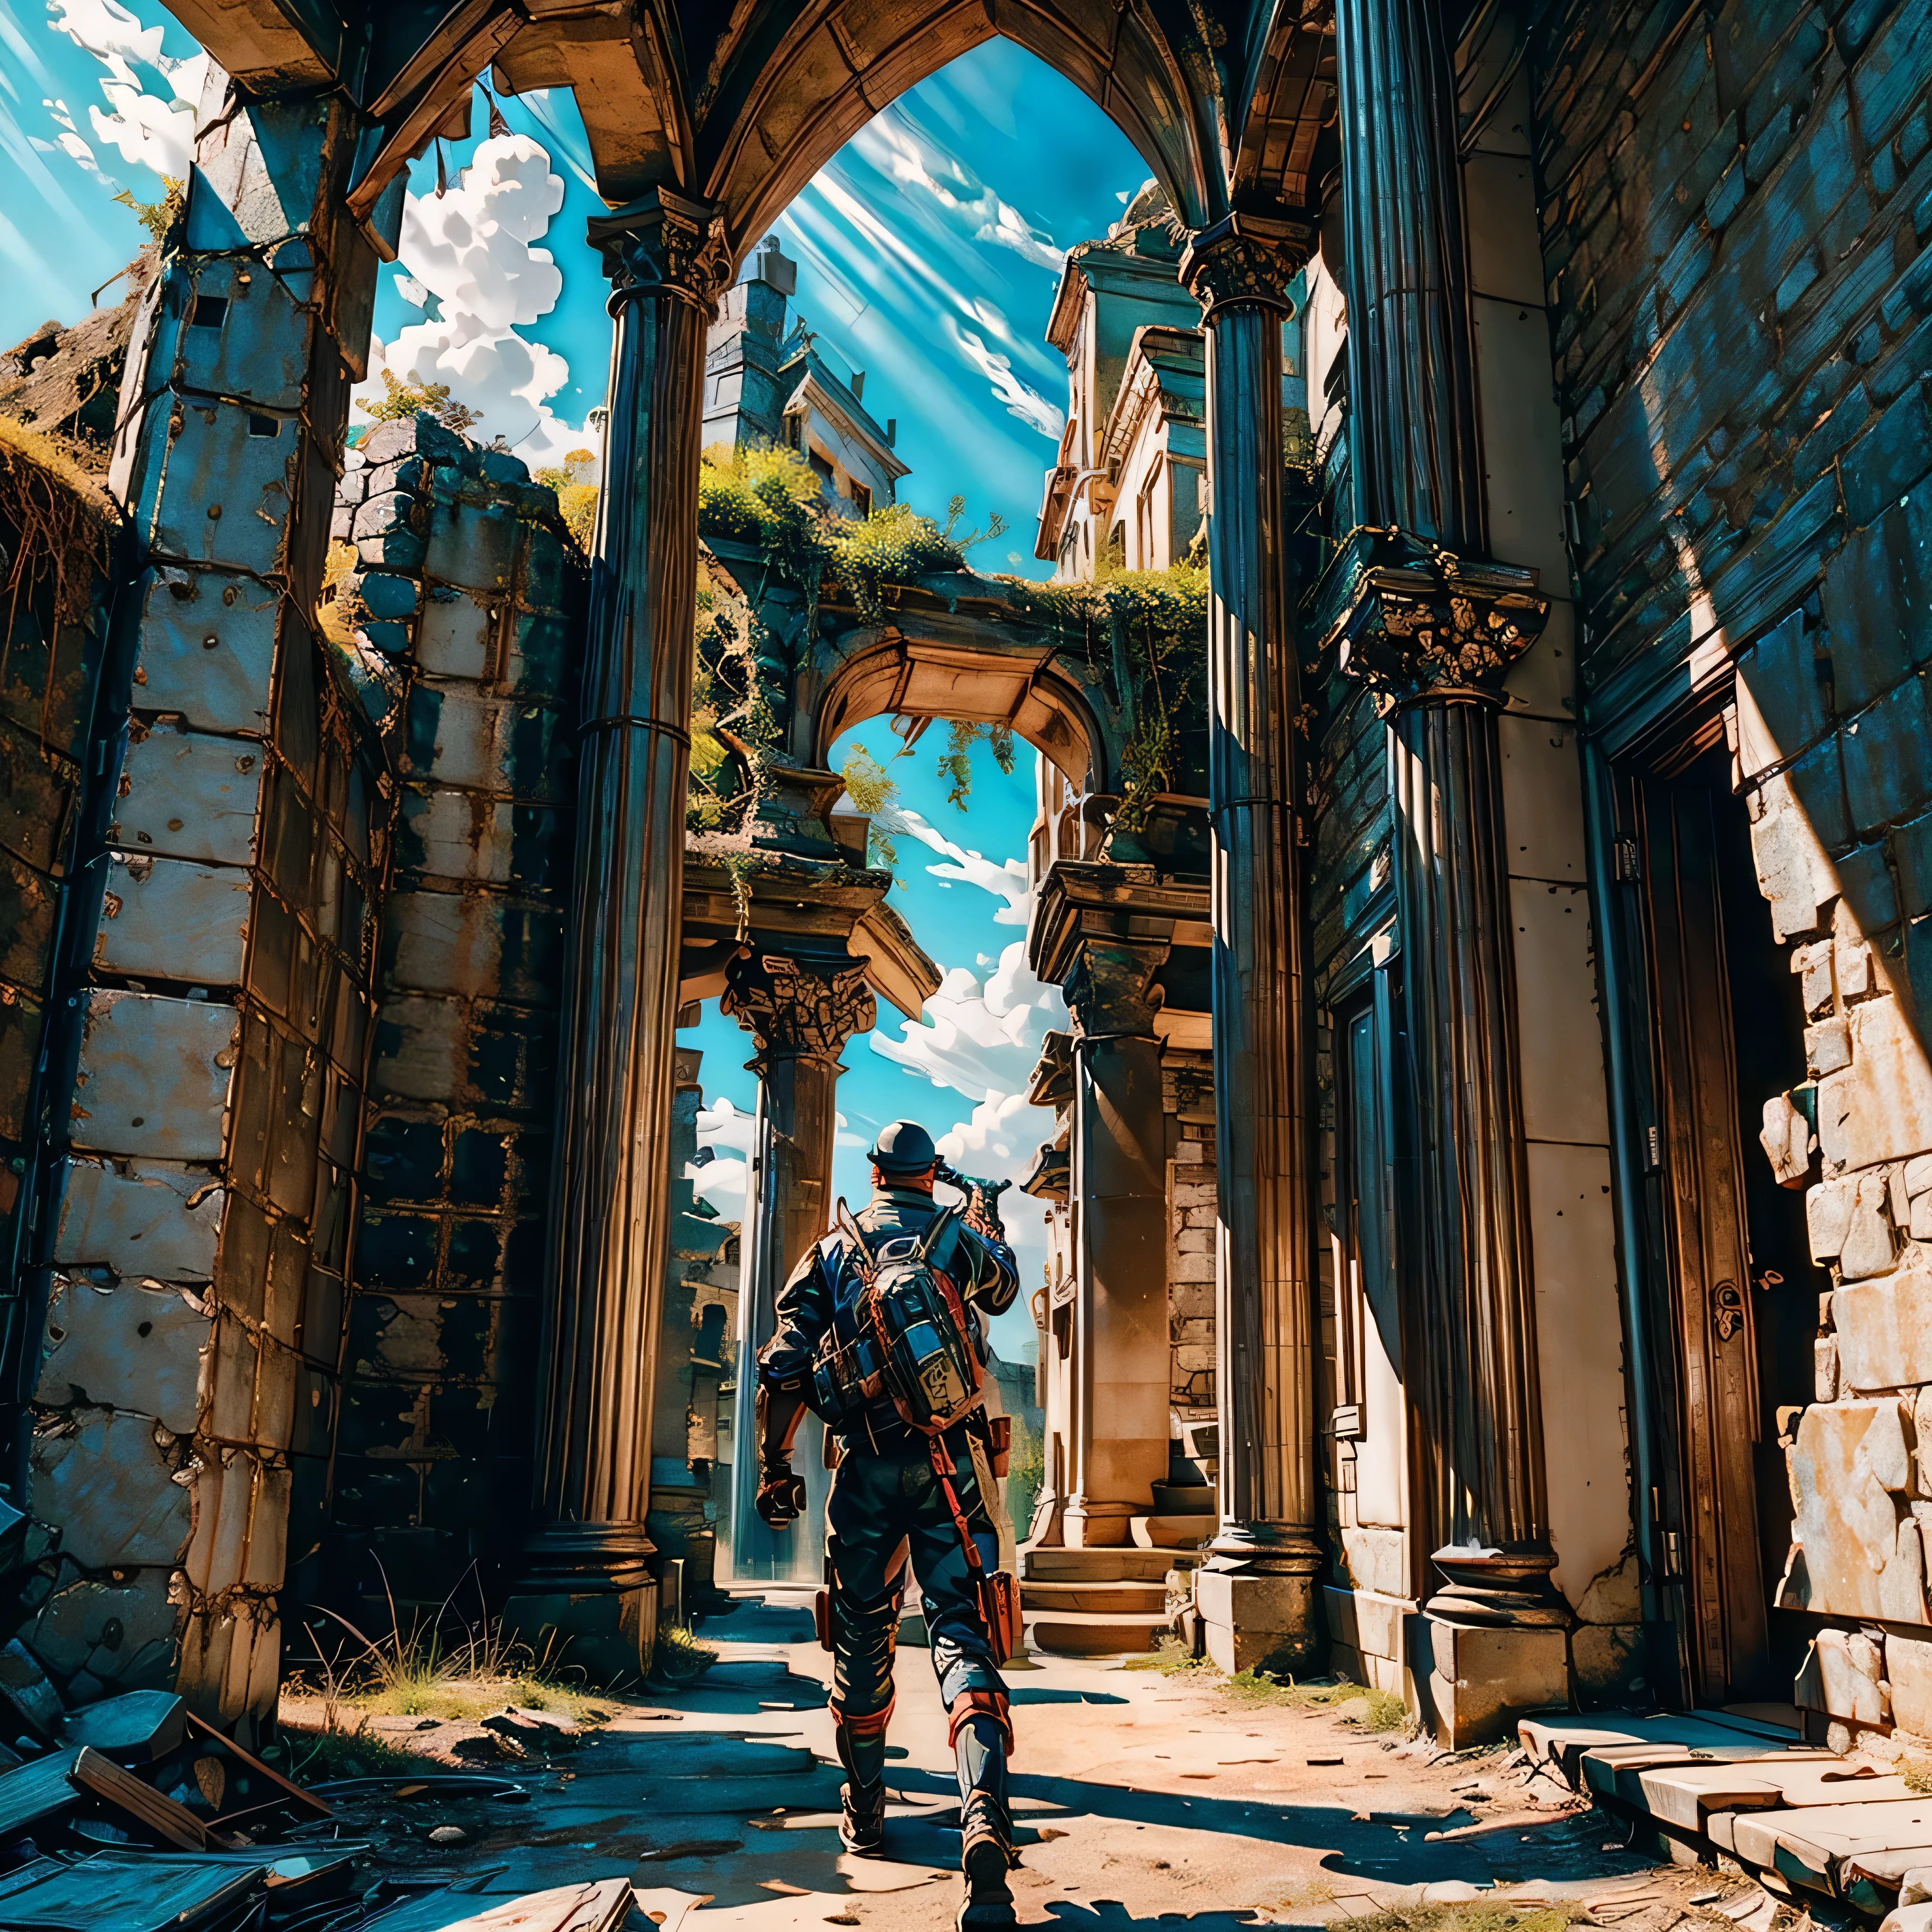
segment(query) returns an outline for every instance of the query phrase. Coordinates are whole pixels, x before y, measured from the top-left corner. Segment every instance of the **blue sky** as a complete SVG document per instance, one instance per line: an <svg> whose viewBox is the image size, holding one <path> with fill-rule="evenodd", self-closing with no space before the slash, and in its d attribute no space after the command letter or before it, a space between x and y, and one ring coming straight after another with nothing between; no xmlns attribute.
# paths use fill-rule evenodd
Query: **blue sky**
<svg viewBox="0 0 1932 1932"><path fill-rule="evenodd" d="M1042 472L1054 457L1065 399L1065 368L1041 338L1066 248L1104 232L1149 172L1124 136L1079 92L1012 44L994 39L882 112L821 170L775 226L800 268L795 304L838 358L867 371L867 407L898 422L898 451L913 466L902 498L940 519L958 491L976 525L998 510L1010 529L973 554L977 568L1045 575L1031 552ZM590 441L582 427L608 376L608 291L583 226L603 206L590 184L588 149L572 97L560 92L503 100L511 140L488 141L480 95L471 140L446 148L450 193L438 198L434 150L413 167L400 262L383 271L375 316L376 359L451 386L533 464ZM970 812L955 811L935 771L943 725L904 757L882 718L854 732L898 780L905 813L894 902L947 977L920 1025L885 1010L879 1030L847 1049L836 1185L856 1197L866 1190L862 1151L879 1124L904 1114L923 1119L967 1170L1003 1178L1022 1172L1052 1122L1019 1100L1042 1031L1061 1021L1058 995L1024 971L1023 854L1034 812L1034 755L1025 746L1010 776L977 747ZM0 201L0 347L50 319L75 321L144 239L117 191L157 200L161 172L183 173L203 66L194 43L152 0L130 8L114 0L27 0L0 11L0 142L20 188ZM687 1041L704 1048L711 1196L733 1214L732 1157L754 1098L746 1036L710 1010ZM1006 1197L1029 1290L1040 1281L1044 1247L1039 1209L1015 1193ZM1021 1304L998 1337L1010 1356L1031 1352L1033 1329Z"/></svg>

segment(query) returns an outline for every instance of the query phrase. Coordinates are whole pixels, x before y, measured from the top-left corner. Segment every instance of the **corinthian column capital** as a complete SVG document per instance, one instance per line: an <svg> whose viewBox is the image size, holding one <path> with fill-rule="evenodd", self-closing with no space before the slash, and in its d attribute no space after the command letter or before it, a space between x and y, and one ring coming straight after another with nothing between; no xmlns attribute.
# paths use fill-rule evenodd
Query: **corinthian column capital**
<svg viewBox="0 0 1932 1932"><path fill-rule="evenodd" d="M843 955L778 954L749 950L728 964L721 1007L754 1035L762 1058L804 1058L836 1062L854 1034L871 1030L876 1022L876 1001L866 979L865 964Z"/></svg>
<svg viewBox="0 0 1932 1932"><path fill-rule="evenodd" d="M1396 705L1454 699L1502 704L1502 682L1516 661L1541 634L1550 601L1539 593L1535 570L1460 560L1444 548L1414 543L1396 534L1376 542L1358 571L1346 607L1324 641L1336 646L1339 667Z"/></svg>
<svg viewBox="0 0 1932 1932"><path fill-rule="evenodd" d="M710 318L732 275L731 250L722 217L716 208L659 188L605 216L590 219L587 238L602 256L606 274L614 284L613 304L634 297L668 296L689 302Z"/></svg>
<svg viewBox="0 0 1932 1932"><path fill-rule="evenodd" d="M1167 958L1169 950L1165 944L1140 944L1109 936L1089 936L1080 942L1064 992L1079 1039L1154 1036L1154 1018L1165 1000L1164 989L1154 983L1154 976Z"/></svg>
<svg viewBox="0 0 1932 1932"><path fill-rule="evenodd" d="M1224 310L1237 307L1270 308L1285 315L1293 312L1286 286L1307 262L1316 247L1316 230L1309 224L1282 218L1235 213L1193 236L1180 264L1179 279L1203 308L1204 324L1212 327Z"/></svg>

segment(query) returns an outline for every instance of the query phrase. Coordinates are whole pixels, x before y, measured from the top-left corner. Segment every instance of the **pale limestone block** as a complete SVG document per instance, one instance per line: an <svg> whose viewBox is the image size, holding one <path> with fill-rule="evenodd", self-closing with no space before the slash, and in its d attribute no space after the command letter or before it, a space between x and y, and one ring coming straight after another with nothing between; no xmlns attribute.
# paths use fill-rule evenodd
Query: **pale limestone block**
<svg viewBox="0 0 1932 1932"><path fill-rule="evenodd" d="M1174 1205L1180 1208L1214 1208L1216 1202L1216 1187L1213 1182L1177 1182L1174 1190Z"/></svg>
<svg viewBox="0 0 1932 1932"><path fill-rule="evenodd" d="M1839 1364L1835 1337L1828 1334L1814 1339L1814 1399L1820 1402L1830 1402L1836 1400L1839 1383Z"/></svg>
<svg viewBox="0 0 1932 1932"><path fill-rule="evenodd" d="M1921 1497L1932 1497L1932 1388L1921 1388L1912 1397L1914 1437L1918 1469L1917 1492Z"/></svg>
<svg viewBox="0 0 1932 1932"><path fill-rule="evenodd" d="M1892 1166L1887 1176L1888 1195L1887 1206L1888 1215L1895 1226L1902 1229L1909 1226L1910 1217L1910 1197L1905 1185L1905 1169L1902 1164Z"/></svg>
<svg viewBox="0 0 1932 1932"><path fill-rule="evenodd" d="M1215 1278L1215 1257L1212 1252L1180 1254L1173 1257L1170 1266L1170 1280L1175 1282L1213 1282Z"/></svg>
<svg viewBox="0 0 1932 1932"><path fill-rule="evenodd" d="M1922 1637L1894 1632L1887 1634L1886 1661L1894 1724L1922 1736L1932 1736L1932 1636Z"/></svg>
<svg viewBox="0 0 1932 1932"><path fill-rule="evenodd" d="M1917 1241L1932 1241L1932 1192L1912 1197L1910 1204L1910 1211L1908 1229L1912 1239Z"/></svg>
<svg viewBox="0 0 1932 1932"><path fill-rule="evenodd" d="M1188 1208L1183 1212L1180 1224L1188 1228L1214 1229L1218 1222L1218 1210L1213 1206Z"/></svg>
<svg viewBox="0 0 1932 1932"><path fill-rule="evenodd" d="M1877 1402L1842 1402L1807 1408L1788 1456L1796 1502L1796 1539L1803 1547L1810 1609L1817 1612L1864 1617L1884 1616L1880 1584L1884 1571L1896 1556L1900 1510L1896 1500L1877 1479L1863 1452L1863 1441L1882 1405ZM1886 1399L1895 1412L1896 1398Z"/></svg>
<svg viewBox="0 0 1932 1932"><path fill-rule="evenodd" d="M1881 1932L1924 1932L1932 1925L1932 1865L1922 1865L1905 1871L1900 1880L1898 1907L1882 1922ZM1927 1910L1910 1918L1904 1917L1904 1907L1925 1906Z"/></svg>
<svg viewBox="0 0 1932 1932"><path fill-rule="evenodd" d="M1572 1634L1572 1656L1579 1683L1600 1697L1625 1684L1640 1668L1642 1634L1641 1624L1580 1626Z"/></svg>
<svg viewBox="0 0 1932 1932"><path fill-rule="evenodd" d="M1932 1382L1932 1270L1913 1264L1876 1279L1846 1284L1834 1292L1832 1315L1838 1341L1841 1387L1862 1392L1912 1388ZM1907 1261L1917 1264L1920 1252L1914 1250Z"/></svg>
<svg viewBox="0 0 1932 1932"><path fill-rule="evenodd" d="M1862 1450L1874 1474L1886 1489L1902 1497L1911 1492L1916 1459L1913 1417L1910 1406L1902 1402L1881 1402L1864 1439Z"/></svg>
<svg viewBox="0 0 1932 1932"><path fill-rule="evenodd" d="M1904 1189L1909 1198L1916 1198L1921 1195L1932 1192L1932 1155L1922 1155L1905 1162L1902 1171Z"/></svg>
<svg viewBox="0 0 1932 1932"><path fill-rule="evenodd" d="M1875 990L1870 947L1861 939L1841 935L1834 941L1834 968L1839 994L1847 1001L1864 998Z"/></svg>
<svg viewBox="0 0 1932 1932"><path fill-rule="evenodd" d="M1620 1563L1594 1577L1576 1607L1578 1616L1583 1624L1602 1625L1636 1624L1642 1618L1637 1558L1634 1553L1627 1555Z"/></svg>
<svg viewBox="0 0 1932 1932"><path fill-rule="evenodd" d="M1881 1666L1874 1663L1871 1654L1876 1647L1856 1634L1829 1629L1820 1631L1812 1646L1806 1669L1801 1672L1795 1688L1796 1701L1844 1721L1876 1724L1882 1722L1883 1702L1880 1688Z"/></svg>
<svg viewBox="0 0 1932 1932"><path fill-rule="evenodd" d="M1205 1158L1206 1150L1204 1144L1197 1141L1183 1140L1178 1144L1175 1159L1180 1162L1190 1164L1201 1163Z"/></svg>
<svg viewBox="0 0 1932 1932"><path fill-rule="evenodd" d="M1792 957L1790 970L1801 977L1801 995L1807 1016L1814 1016L1833 1004L1832 947L1829 942L1796 948Z"/></svg>
<svg viewBox="0 0 1932 1932"><path fill-rule="evenodd" d="M1893 1231L1886 1212L1888 1188L1884 1174L1864 1174L1857 1178L1852 1212L1839 1254L1840 1274L1847 1280L1858 1280L1886 1273L1894 1267L1895 1257Z"/></svg>
<svg viewBox="0 0 1932 1932"><path fill-rule="evenodd" d="M1879 997L1850 1010L1852 1064L1821 1082L1819 1089L1819 1133L1827 1159L1840 1168L1867 1168L1932 1150L1932 1066L1894 998Z"/></svg>
<svg viewBox="0 0 1932 1932"><path fill-rule="evenodd" d="M1856 1184L1848 1180L1827 1180L1809 1188L1807 1196L1807 1217L1811 1258L1820 1266L1836 1260L1840 1252L1856 1199Z"/></svg>
<svg viewBox="0 0 1932 1932"><path fill-rule="evenodd" d="M1884 1616L1888 1622L1924 1624L1929 1622L1926 1603L1924 1560L1920 1522L1909 1514L1900 1524L1893 1560L1888 1564L1880 1581Z"/></svg>
<svg viewBox="0 0 1932 1932"><path fill-rule="evenodd" d="M1779 773L1756 788L1757 812L1751 826L1751 842L1760 889L1771 906L1775 935L1780 940L1816 931L1820 906L1836 894L1838 884L1834 871L1796 796L1788 773Z"/></svg>
<svg viewBox="0 0 1932 1932"><path fill-rule="evenodd" d="M1174 1252L1178 1255L1212 1252L1214 1246L1214 1235L1210 1229L1183 1228L1176 1235L1174 1244Z"/></svg>
<svg viewBox="0 0 1932 1932"><path fill-rule="evenodd" d="M1778 1094L1763 1102L1760 1141L1780 1185L1789 1187L1804 1185L1810 1171L1810 1126L1804 1116L1792 1106L1787 1095Z"/></svg>
<svg viewBox="0 0 1932 1932"><path fill-rule="evenodd" d="M1814 1077L1822 1077L1849 1066L1851 1060L1850 1022L1843 1017L1828 1017L1805 1029L1804 1038L1808 1070Z"/></svg>

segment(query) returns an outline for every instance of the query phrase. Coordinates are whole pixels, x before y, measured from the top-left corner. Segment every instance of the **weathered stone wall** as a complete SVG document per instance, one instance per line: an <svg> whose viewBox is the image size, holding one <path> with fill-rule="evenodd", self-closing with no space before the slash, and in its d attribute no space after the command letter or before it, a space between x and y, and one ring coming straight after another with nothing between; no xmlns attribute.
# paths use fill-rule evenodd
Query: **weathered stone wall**
<svg viewBox="0 0 1932 1932"><path fill-rule="evenodd" d="M332 1512L330 1588L375 1602L440 1604L472 1562L480 1570L462 1600L472 1615L526 1525L554 1094L553 1073L572 845L571 734L586 573L550 490L533 484L516 458L465 442L421 416L377 427L362 443L335 513L337 540L356 543L358 566L339 594L392 682L400 778L394 861L382 918L365 1168Z"/></svg>
<svg viewBox="0 0 1932 1932"><path fill-rule="evenodd" d="M288 1562L320 1522L334 1414L345 1256L352 1227L387 806L382 754L344 663L312 627L350 377L366 349L375 256L336 212L355 134L338 102L254 105L232 100L218 70L197 113L205 128L182 227L136 323L110 482L127 503L148 565L126 609L134 681L87 984L78 995L67 1190L54 1246L55 1280L37 1400L32 1503L40 1556L24 1636L73 1698L170 1676L203 1712L249 1728L272 1717L280 1675L280 1598Z"/></svg>
<svg viewBox="0 0 1932 1932"><path fill-rule="evenodd" d="M1581 674L1586 723L1609 748L1640 748L1653 724L1735 698L1729 730L1770 920L1802 983L1810 1080L1765 1109L1763 1149L1785 1186L1806 1188L1812 1252L1833 1290L1822 1296L1816 1403L1787 1424L1796 1540L1780 1603L1876 1626L1868 1636L1827 1630L1799 1681L1799 1700L1835 1722L1932 1732L1932 1656L1921 1531L1932 1504L1918 1418L1931 1431L1932 1084L1926 1049L1932 998L1932 721L1925 692L1932 361L1932 16L1912 4L1617 5L1578 0L1540 8L1529 40L1540 196L1574 552L1586 620Z"/></svg>
<svg viewBox="0 0 1932 1932"><path fill-rule="evenodd" d="M1163 1102L1169 1119L1172 1153L1167 1162L1168 1310L1171 1404L1182 1422L1208 1426L1216 1418L1216 1339L1215 1258L1216 1220L1216 1143L1211 1061L1208 1055L1170 1053L1162 1060Z"/></svg>

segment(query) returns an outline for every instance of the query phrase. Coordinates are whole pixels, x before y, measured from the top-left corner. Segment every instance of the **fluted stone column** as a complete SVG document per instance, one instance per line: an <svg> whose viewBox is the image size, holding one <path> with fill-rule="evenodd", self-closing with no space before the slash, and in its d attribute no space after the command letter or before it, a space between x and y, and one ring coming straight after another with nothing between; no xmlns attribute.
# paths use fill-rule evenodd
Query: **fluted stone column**
<svg viewBox="0 0 1932 1932"><path fill-rule="evenodd" d="M1160 1042L1153 1023L1162 998L1152 979L1168 957L1168 946L1096 936L1084 940L1065 989L1072 1019L1073 1104L1070 1139L1076 1283L1070 1469L1063 1521L1066 1544L1076 1548L1118 1546L1130 1541L1131 1518L1153 1513L1152 1484L1167 1479L1170 1432L1164 1121Z"/></svg>
<svg viewBox="0 0 1932 1932"><path fill-rule="evenodd" d="M732 267L722 223L712 209L658 190L589 226L612 280L614 326L610 407L580 718L576 854L569 968L561 1028L537 1501L541 1520L511 1612L518 1627L568 1634L573 1659L597 1671L636 1670L653 1636L647 1534L655 1347L668 1251L669 1152L694 626L702 382L707 328Z"/></svg>
<svg viewBox="0 0 1932 1932"><path fill-rule="evenodd" d="M1426 0L1337 0L1337 52L1342 134L1351 450L1357 501L1351 598L1335 632L1341 667L1382 693L1388 725L1414 1164L1402 1246L1409 1389L1418 1419L1413 1532L1439 1544L1432 1560L1446 1582L1427 1601L1433 1655L1410 1659L1438 1728L1457 1745L1503 1730L1514 1711L1567 1696L1566 1606L1552 1589L1516 988L1497 724L1508 669L1540 632L1547 609L1532 572L1484 562L1484 488L1461 219L1454 76L1439 12Z"/></svg>
<svg viewBox="0 0 1932 1932"><path fill-rule="evenodd" d="M1314 1451L1315 1298L1310 1178L1311 1037L1297 808L1299 679L1285 568L1281 326L1290 309L1285 286L1312 253L1315 235L1304 224L1237 215L1196 236L1180 266L1181 279L1202 304L1206 330L1210 490L1209 808L1212 834L1213 1016L1218 1158L1217 1387L1220 1422L1220 1531L1196 1592L1212 1656L1226 1669L1244 1668L1269 1655L1300 1664L1314 1648L1313 1578L1321 1559Z"/></svg>
<svg viewBox="0 0 1932 1932"><path fill-rule="evenodd" d="M752 1354L772 1334L776 1294L800 1258L829 1228L840 1055L853 1035L872 1029L877 1013L862 964L846 953L766 952L754 945L728 966L722 1008L752 1034L758 1049L752 1065L759 1078L755 1167L749 1178L749 1225L741 1252L741 1330ZM734 1431L733 1569L738 1578L817 1574L821 1557L812 1538L794 1530L775 1537L754 1513L758 1466L753 1410L754 1378L740 1366ZM819 1439L818 1424L807 1421L796 1462L814 1504L821 1508L826 1488L820 1455L808 1449Z"/></svg>

